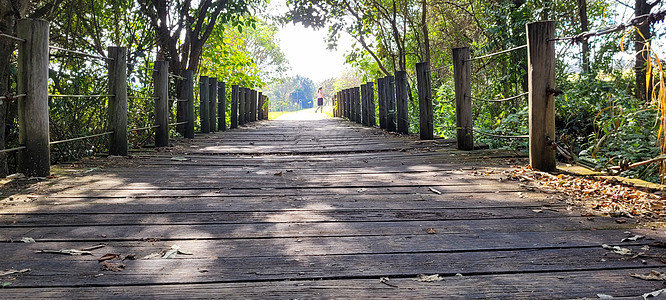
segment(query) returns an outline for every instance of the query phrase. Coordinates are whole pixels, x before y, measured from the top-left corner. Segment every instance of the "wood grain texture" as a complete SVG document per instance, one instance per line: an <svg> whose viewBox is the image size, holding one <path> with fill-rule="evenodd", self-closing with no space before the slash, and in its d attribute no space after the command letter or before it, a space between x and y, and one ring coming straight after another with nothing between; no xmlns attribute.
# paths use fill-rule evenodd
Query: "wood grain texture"
<svg viewBox="0 0 666 300"><path fill-rule="evenodd" d="M528 191L510 177L513 166L527 162L526 158L495 150L459 151L450 140L416 142L414 136L396 135L339 118L307 121L256 121L234 130L197 135L195 139L175 140L172 147L134 152L132 156L87 160L62 169L76 168L22 194L6 189L0 191L0 269L31 270L0 277L0 282L12 282L3 291L3 298L71 297L76 298L359 298L536 298L540 299L594 297L599 293L622 297L635 296L661 288L661 282L643 282L629 275L663 269L666 252L651 243L666 240L663 230L640 229L635 222L622 223L569 206L558 194ZM125 265L116 272L104 269L98 259L107 254L132 255L137 259L107 261ZM91 250L92 255L76 256L35 252L41 250L84 249L101 243L105 246ZM641 255L620 255L600 247L604 244L621 246ZM430 282L414 281L419 274L440 274L444 281ZM175 245L185 252L168 259L160 257ZM620 242L633 234L645 235L643 240ZM36 243L22 243L24 237L35 239Z"/></svg>

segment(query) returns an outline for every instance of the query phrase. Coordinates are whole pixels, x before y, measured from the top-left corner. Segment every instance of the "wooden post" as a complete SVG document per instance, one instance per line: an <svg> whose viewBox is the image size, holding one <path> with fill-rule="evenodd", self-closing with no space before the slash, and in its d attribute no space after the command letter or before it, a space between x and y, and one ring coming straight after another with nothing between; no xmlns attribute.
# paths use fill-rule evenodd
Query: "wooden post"
<svg viewBox="0 0 666 300"><path fill-rule="evenodd" d="M19 44L18 72L17 81L19 94L26 94L26 96L18 99L19 135L19 144L27 148L18 152L18 168L20 172L29 177L34 176L44 177L50 175L50 148L49 125L48 95L49 51L49 23L43 20L33 19L19 19L17 25L17 36L27 41Z"/></svg>
<svg viewBox="0 0 666 300"><path fill-rule="evenodd" d="M240 90L238 85L232 85L231 110L230 108L230 128L233 129L238 128L238 118L239 96L239 90Z"/></svg>
<svg viewBox="0 0 666 300"><path fill-rule="evenodd" d="M257 120L263 120L263 94L262 92L258 92L258 98L257 111L258 115L257 116Z"/></svg>
<svg viewBox="0 0 666 300"><path fill-rule="evenodd" d="M468 46L461 48L455 48L452 53L454 72L455 100L456 108L457 148L461 150L474 150L473 137L473 121L472 110L471 87L471 69L469 60L470 56Z"/></svg>
<svg viewBox="0 0 666 300"><path fill-rule="evenodd" d="M210 131L208 112L209 107L208 100L209 89L208 84L209 86L209 80L208 76L200 76L200 83L199 87L200 97L200 107L199 111L200 127L200 133L209 133Z"/></svg>
<svg viewBox="0 0 666 300"><path fill-rule="evenodd" d="M112 59L108 64L108 78L109 94L114 96L109 97L108 108L108 131L113 132L108 139L108 150L110 155L117 155L124 156L128 155L128 141L127 118L128 105L127 88L127 48L123 47L108 47L108 56Z"/></svg>
<svg viewBox="0 0 666 300"><path fill-rule="evenodd" d="M253 89L251 95L251 110L250 121L255 122L253 121L257 121L258 107L258 91L257 91Z"/></svg>
<svg viewBox="0 0 666 300"><path fill-rule="evenodd" d="M265 120L269 120L269 107L270 103L268 97L264 95L264 114L264 118Z"/></svg>
<svg viewBox="0 0 666 300"><path fill-rule="evenodd" d="M425 140L429 140L433 139L434 130L433 127L433 108L431 92L431 82L430 77L429 62L422 62L416 64L417 85L419 102L420 128L420 139Z"/></svg>
<svg viewBox="0 0 666 300"><path fill-rule="evenodd" d="M386 78L384 77L378 79L378 95L379 117L380 129L387 129L387 122L386 87Z"/></svg>
<svg viewBox="0 0 666 300"><path fill-rule="evenodd" d="M348 117L347 96L347 90L345 89L341 91L341 97L343 106L342 109L342 114L343 118L347 118Z"/></svg>
<svg viewBox="0 0 666 300"><path fill-rule="evenodd" d="M245 123L245 113L246 115L245 109L246 105L245 107L246 97L245 99L246 88L242 87L239 87L239 92L238 96L239 100L238 119L238 124L240 125L244 125Z"/></svg>
<svg viewBox="0 0 666 300"><path fill-rule="evenodd" d="M354 108L355 106L354 113L355 111L354 119L356 123L361 124L362 119L361 116L362 112L360 99L360 88L358 87L354 87L353 89L352 87L352 91L354 102Z"/></svg>
<svg viewBox="0 0 666 300"><path fill-rule="evenodd" d="M551 142L555 140L555 98L552 92L555 88L555 48L553 39L556 35L554 21L544 21L527 24L528 66L529 118L529 150L530 164L534 169L544 171L552 171L556 169L555 150Z"/></svg>
<svg viewBox="0 0 666 300"><path fill-rule="evenodd" d="M387 130L393 132L397 132L396 123L396 109L395 86L395 80L393 76L386 76L386 85L385 90L386 88L387 124Z"/></svg>
<svg viewBox="0 0 666 300"><path fill-rule="evenodd" d="M226 97L226 86L225 82L221 81L220 81L218 85L218 130L221 131L226 131L226 102L227 104Z"/></svg>
<svg viewBox="0 0 666 300"><path fill-rule="evenodd" d="M169 117L168 102L169 70L169 61L154 61L154 68L157 70L154 74L154 79L155 95L156 99L154 112L155 116L155 125L160 126L155 129L155 147L163 147L168 145L169 141Z"/></svg>
<svg viewBox="0 0 666 300"><path fill-rule="evenodd" d="M396 105L396 110L397 132L405 134L409 134L409 126L408 103L408 94L407 71L395 71L395 83Z"/></svg>
<svg viewBox="0 0 666 300"><path fill-rule="evenodd" d="M188 122L185 126L185 131L184 138L194 138L194 132L196 116L195 117L194 100L194 93L193 89L194 83L194 79L193 71L189 70L185 70L183 76L185 79L183 85L184 92L182 93L187 100L186 108L184 114L186 117Z"/></svg>
<svg viewBox="0 0 666 300"><path fill-rule="evenodd" d="M245 109L244 122L247 123L245 124L250 123L251 119L250 117L251 113L251 96L252 92L250 88L245 88Z"/></svg>
<svg viewBox="0 0 666 300"><path fill-rule="evenodd" d="M367 103L367 97L366 93L367 93L366 89L367 87L363 84L361 84L360 89L360 98L362 111L361 118L361 124L365 126L369 125L368 124L367 111L368 110Z"/></svg>
<svg viewBox="0 0 666 300"><path fill-rule="evenodd" d="M217 95L218 91L217 82L218 84L217 78L211 77L209 80L209 97L208 99L209 107L208 111L209 115L209 132L217 132Z"/></svg>
<svg viewBox="0 0 666 300"><path fill-rule="evenodd" d="M369 117L369 126L376 126L375 108L374 93L374 82L371 81L366 83L367 85L366 91L367 90L369 109L368 108Z"/></svg>

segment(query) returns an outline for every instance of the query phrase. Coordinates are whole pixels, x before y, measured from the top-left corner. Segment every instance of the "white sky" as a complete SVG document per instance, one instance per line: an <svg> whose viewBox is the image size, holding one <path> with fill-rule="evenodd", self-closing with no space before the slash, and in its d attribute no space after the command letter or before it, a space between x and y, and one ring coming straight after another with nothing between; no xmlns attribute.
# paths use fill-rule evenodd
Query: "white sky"
<svg viewBox="0 0 666 300"><path fill-rule="evenodd" d="M326 48L327 44L325 41L327 34L327 28L316 31L311 28L306 28L300 24L296 25L290 23L279 30L278 37L280 40L280 47L285 54L291 66L291 70L288 75L299 75L310 78L316 84L320 83L327 79L340 76L343 72L345 68L344 49L348 49L351 44L351 38L343 35L338 43L338 50L330 51ZM285 0L271 0L267 11L271 14L278 14L286 11Z"/></svg>

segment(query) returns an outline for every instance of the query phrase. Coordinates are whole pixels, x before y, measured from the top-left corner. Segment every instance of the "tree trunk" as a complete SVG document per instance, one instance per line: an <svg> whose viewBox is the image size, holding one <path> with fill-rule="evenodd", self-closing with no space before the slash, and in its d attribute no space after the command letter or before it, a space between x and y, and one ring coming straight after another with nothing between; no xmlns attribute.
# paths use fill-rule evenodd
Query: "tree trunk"
<svg viewBox="0 0 666 300"><path fill-rule="evenodd" d="M431 59L430 48L429 33L427 23L427 0L423 0L421 1L422 9L422 16L421 14L422 22L422 31L424 42L424 61L429 62L430 62Z"/></svg>
<svg viewBox="0 0 666 300"><path fill-rule="evenodd" d="M0 0L0 32L11 35L15 35L15 28L16 22L24 13L30 0ZM4 38L0 38L0 67L0 95L5 95L9 93L11 84L10 77L11 68L9 68L12 55L16 48L16 42L12 40ZM0 149L6 149L7 129L7 124L10 120L9 117L9 108L10 106L8 101L0 100ZM8 175L7 154L0 154L0 177L4 177Z"/></svg>
<svg viewBox="0 0 666 300"><path fill-rule="evenodd" d="M587 5L586 0L577 0L578 12L580 20L581 28L581 32L585 32L588 31ZM583 72L589 72L590 63L589 58L589 45L588 40L584 39L581 44L582 50L581 48L582 62L582 68Z"/></svg>
<svg viewBox="0 0 666 300"><path fill-rule="evenodd" d="M635 56L635 67L636 87L635 96L639 99L647 100L648 94L646 81L648 74L646 74L646 62L643 50L645 42L651 38L650 29L650 24L649 22L641 26L639 26L637 31L634 36L634 44L636 53ZM639 16L650 13L652 6L646 2L648 0L635 0L635 16Z"/></svg>

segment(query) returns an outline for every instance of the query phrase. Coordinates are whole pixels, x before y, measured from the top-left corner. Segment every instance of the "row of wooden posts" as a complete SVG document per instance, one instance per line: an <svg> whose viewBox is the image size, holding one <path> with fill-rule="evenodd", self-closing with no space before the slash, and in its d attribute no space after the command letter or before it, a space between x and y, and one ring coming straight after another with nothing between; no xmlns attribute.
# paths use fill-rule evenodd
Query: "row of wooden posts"
<svg viewBox="0 0 666 300"><path fill-rule="evenodd" d="M23 96L18 99L19 133L18 170L28 176L48 176L50 172L50 149L48 95L49 41L49 23L43 20L31 19L23 19L18 21L17 32L18 38L25 41L18 44L18 74L17 78L18 94ZM171 76L183 80L182 89L182 99L170 99L168 94L169 78L169 61L154 61L154 104L155 125L143 129L155 128L155 147L167 146L169 142L169 126L177 126L178 131L186 138L194 138L196 116L194 105L194 73L186 70L182 76ZM103 58L108 61L108 130L104 135L108 136L108 154L124 156L128 154L128 122L127 47L108 47L108 57ZM199 122L201 134L226 130L226 94L225 83L206 76L199 76ZM232 85L231 109L230 113L231 129L258 120L268 119L268 99L259 92L251 89ZM169 124L169 107L174 101L177 105L178 123Z"/></svg>
<svg viewBox="0 0 666 300"><path fill-rule="evenodd" d="M555 53L554 38L556 37L554 20L527 24L528 81L529 129L529 149L530 165L536 170L551 171L556 169L555 150ZM471 83L470 52L468 47L454 48L452 54L454 71L456 115L457 147L462 150L474 150ZM396 71L394 76L387 76L377 80L377 101L379 117L379 127L388 131L408 133L409 124L408 111L408 89L406 71ZM374 82L369 82L360 86L342 90L334 95L334 116L343 117L351 121L368 126L376 126ZM417 85L419 104L419 112L420 138L424 140L433 139L433 111L430 69L428 61L416 64Z"/></svg>

